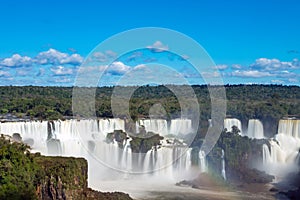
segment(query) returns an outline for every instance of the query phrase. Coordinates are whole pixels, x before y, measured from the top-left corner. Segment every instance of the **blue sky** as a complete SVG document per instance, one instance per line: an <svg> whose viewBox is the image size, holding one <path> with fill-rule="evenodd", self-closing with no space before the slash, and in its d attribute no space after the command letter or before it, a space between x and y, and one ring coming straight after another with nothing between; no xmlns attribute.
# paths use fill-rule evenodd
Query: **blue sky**
<svg viewBox="0 0 300 200"><path fill-rule="evenodd" d="M252 83L299 85L300 51L300 2L296 0L250 1L197 1L193 0L179 1L99 1L93 0L77 1L49 0L37 1L11 0L1 2L0 61L0 85L73 85L78 70L81 63L98 44L109 37L120 32L139 27L162 27L172 29L188 35L204 47L219 68L225 84ZM113 79L118 78L131 69L142 63L126 62L126 58L118 60L111 70L120 72L106 74ZM156 42L172 51L172 46L158 39L148 44L152 46ZM182 70L187 64L183 62L168 62L162 64L175 65L182 65ZM167 54L155 54L156 60L161 60ZM106 49L112 52L118 52L114 49ZM194 78L192 83L199 83ZM186 76L190 81L192 76Z"/></svg>

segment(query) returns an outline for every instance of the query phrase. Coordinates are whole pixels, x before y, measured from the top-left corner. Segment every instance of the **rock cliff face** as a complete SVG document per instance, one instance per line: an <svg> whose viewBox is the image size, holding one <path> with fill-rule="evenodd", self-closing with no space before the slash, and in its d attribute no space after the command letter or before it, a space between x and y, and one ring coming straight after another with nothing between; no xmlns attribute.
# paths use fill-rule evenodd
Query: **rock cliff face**
<svg viewBox="0 0 300 200"><path fill-rule="evenodd" d="M20 141L23 141L19 134L15 133L13 137L1 134L0 137L0 199L15 200L21 199L28 200L38 199L43 200L84 200L88 199L115 200L130 200L131 198L126 194L117 192L107 193L98 192L88 188L87 179L88 164L86 160L82 158L62 157L51 157L43 156L39 153L31 154L28 146Z"/></svg>
<svg viewBox="0 0 300 200"><path fill-rule="evenodd" d="M208 155L207 158L209 166L212 169L216 172L221 172L222 168L221 162L222 149L225 153L225 161L227 181L239 182L248 183L268 183L272 181L274 177L256 169L252 164L257 162L262 163L262 153L261 149L263 144L269 144L267 140L263 139L251 139L245 136L240 136L237 132L233 130L230 132L224 130L221 135L218 141L212 150Z"/></svg>
<svg viewBox="0 0 300 200"><path fill-rule="evenodd" d="M95 191L87 187L87 170L88 168L86 160L82 158L62 157L50 157L38 156L34 158L41 168L41 172L38 178L39 182L36 189L36 194L38 199L45 200L63 200L67 199L76 200L94 199L121 200L129 200L131 199L128 194L118 192L108 193L104 193L97 191Z"/></svg>
<svg viewBox="0 0 300 200"><path fill-rule="evenodd" d="M140 132L136 138L132 135L127 135L127 133L121 130L116 130L112 133L108 133L106 137L106 142L109 143L117 142L119 148L123 149L125 144L127 140L130 140L130 143L131 149L133 153L146 153L153 148L158 148L161 144L159 142L165 138L163 137L158 134L151 132L146 132L145 128L143 126L140 130Z"/></svg>

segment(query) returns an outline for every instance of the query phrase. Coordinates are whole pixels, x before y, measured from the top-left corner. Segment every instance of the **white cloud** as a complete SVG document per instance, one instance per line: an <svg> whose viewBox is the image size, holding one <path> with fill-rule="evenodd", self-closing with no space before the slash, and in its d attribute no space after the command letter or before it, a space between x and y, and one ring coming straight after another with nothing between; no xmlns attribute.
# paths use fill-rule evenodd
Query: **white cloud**
<svg viewBox="0 0 300 200"><path fill-rule="evenodd" d="M296 83L300 81L296 78L289 78L288 81L292 83Z"/></svg>
<svg viewBox="0 0 300 200"><path fill-rule="evenodd" d="M108 66L107 71L109 74L114 75L122 75L126 73L126 72L130 70L131 67L128 66L123 63L118 61L119 62L115 62Z"/></svg>
<svg viewBox="0 0 300 200"><path fill-rule="evenodd" d="M107 50L106 52L105 50L105 54L110 58L116 58L117 57L117 53L116 53L111 50Z"/></svg>
<svg viewBox="0 0 300 200"><path fill-rule="evenodd" d="M93 53L92 57L91 58L92 61L101 62L106 62L110 60L108 59L115 59L117 57L117 53L116 53L111 50L108 50L104 52L97 52Z"/></svg>
<svg viewBox="0 0 300 200"><path fill-rule="evenodd" d="M280 70L291 69L295 69L299 68L299 61L297 60L293 60L293 62L284 62L277 59L259 58L251 65L250 66L251 69L256 69L269 71Z"/></svg>
<svg viewBox="0 0 300 200"><path fill-rule="evenodd" d="M50 48L49 50L44 52L40 52L36 57L36 62L40 64L56 64L60 63L60 60L64 59L68 56L66 55L68 54L60 52L54 49Z"/></svg>
<svg viewBox="0 0 300 200"><path fill-rule="evenodd" d="M49 84L62 85L60 84L64 85L70 83L71 83L75 80L74 79L66 76L62 76L58 77L52 77L48 79L46 79L46 83L48 84L51 83Z"/></svg>
<svg viewBox="0 0 300 200"><path fill-rule="evenodd" d="M47 51L41 52L37 55L35 59L36 63L41 64L47 65L48 64L64 64L79 65L82 63L83 59L79 54L74 54L70 55L66 53L63 53L57 50L51 48Z"/></svg>
<svg viewBox="0 0 300 200"><path fill-rule="evenodd" d="M106 62L107 61L107 57L104 53L100 52L95 52L93 55L93 60L95 60L101 62Z"/></svg>
<svg viewBox="0 0 300 200"><path fill-rule="evenodd" d="M300 68L300 61L297 59L293 59L293 61L291 62L294 67L298 69Z"/></svg>
<svg viewBox="0 0 300 200"><path fill-rule="evenodd" d="M58 78L60 79L55 79L54 82L57 83L68 83L72 81L70 78Z"/></svg>
<svg viewBox="0 0 300 200"><path fill-rule="evenodd" d="M112 64L108 66L109 65L92 66L82 67L77 70L81 73L94 73L103 72L107 75L116 75L118 76L123 75L131 70L145 70L146 68L146 66L142 64L141 65L131 66L126 65L122 62L118 61L117 62L113 62Z"/></svg>
<svg viewBox="0 0 300 200"><path fill-rule="evenodd" d="M290 62L286 62L275 59L259 58L252 64L248 66L247 70L246 67L242 67L239 65L232 65L232 69L238 69L230 73L227 73L231 76L241 77L252 78L256 78L273 77L274 79L270 81L273 83L282 83L291 82L287 79L291 79L294 80L296 76L297 77L298 77L297 72L298 74L297 70L300 69L300 63L298 59L295 59Z"/></svg>
<svg viewBox="0 0 300 200"><path fill-rule="evenodd" d="M22 56L18 54L14 54L14 55L11 56L13 57L3 59L0 63L1 66L8 67L19 67L30 66L32 63L32 59L30 57L26 56Z"/></svg>
<svg viewBox="0 0 300 200"><path fill-rule="evenodd" d="M293 72L291 72L287 70L283 70L285 71L279 71L274 73L275 76L278 77L286 78L298 76Z"/></svg>
<svg viewBox="0 0 300 200"><path fill-rule="evenodd" d="M9 72L4 71L0 71L0 77L10 77L11 76Z"/></svg>
<svg viewBox="0 0 300 200"><path fill-rule="evenodd" d="M64 83L70 82L74 77L73 75L78 71L78 67L83 61L83 57L76 53L66 53L50 48L49 50L38 53L37 57L22 56L19 54L15 54L10 57L0 59L0 76L3 80L13 77L12 83L17 83L17 79L23 76L33 75L34 81L45 79L52 77L52 81ZM299 83L300 60L296 59L286 62L277 59L259 58L252 64L247 66L236 64L230 65L222 64L214 66L213 69L221 70L218 72L205 72L200 74L193 72L189 72L182 68L181 75L185 78L189 79L206 78L225 77L239 77L240 83L246 83L246 81L254 81L258 83L266 82L264 83L288 84ZM96 76L102 71L106 77L117 79L134 69L133 74L139 72L140 77L132 77L133 82L135 78L144 79L146 75L153 76L153 80L163 77L172 79L159 69L154 72L144 65L129 66L120 61L113 62L109 67L107 64L113 61L118 55L109 49L108 51L96 52L91 56L91 61L96 61L87 67L81 68L80 72ZM156 60L156 58L148 58L141 52L134 52L127 58L126 62L139 58L139 61L146 63L150 61ZM157 40L155 43L146 47L155 52L162 52L168 50L168 46ZM177 59L188 59L188 56L183 55Z"/></svg>
<svg viewBox="0 0 300 200"><path fill-rule="evenodd" d="M272 83L279 84L284 84L284 81L282 80L271 80Z"/></svg>
<svg viewBox="0 0 300 200"><path fill-rule="evenodd" d="M135 52L133 52L133 54L129 56L126 60L128 62L136 60L137 58L141 58L143 55L143 53L139 51Z"/></svg>
<svg viewBox="0 0 300 200"><path fill-rule="evenodd" d="M54 49L51 48L47 51L41 52L34 58L33 58L26 56L22 56L18 54L15 54L10 57L6 58L1 61L0 62L0 66L5 67L18 68L22 67L26 67L34 65L65 65L67 64L76 66L80 65L83 61L83 57L78 54L72 54L70 55L66 53L63 53Z"/></svg>
<svg viewBox="0 0 300 200"><path fill-rule="evenodd" d="M37 74L35 75L38 76L43 76L45 73L45 69L44 68L40 68Z"/></svg>
<svg viewBox="0 0 300 200"><path fill-rule="evenodd" d="M221 74L220 73L215 71L216 72L203 72L202 71L201 76L206 79L209 78L216 78L221 76Z"/></svg>
<svg viewBox="0 0 300 200"><path fill-rule="evenodd" d="M245 71L237 70L231 73L233 76L242 77L250 77L254 78L267 77L272 75L268 72L266 72L255 70L249 70Z"/></svg>
<svg viewBox="0 0 300 200"><path fill-rule="evenodd" d="M60 61L61 64L66 64L79 65L83 62L83 58L78 54L73 54L65 58Z"/></svg>
<svg viewBox="0 0 300 200"><path fill-rule="evenodd" d="M21 68L21 70L17 70L16 73L18 76L25 76L29 74L31 72L28 70L24 70L24 68Z"/></svg>
<svg viewBox="0 0 300 200"><path fill-rule="evenodd" d="M161 41L157 41L155 42L151 45L150 45L146 47L152 51L152 52L156 52L156 53L165 51L169 50L168 46L163 44Z"/></svg>
<svg viewBox="0 0 300 200"><path fill-rule="evenodd" d="M222 70L224 70L228 68L228 66L226 65L217 65L213 67L213 69Z"/></svg>
<svg viewBox="0 0 300 200"><path fill-rule="evenodd" d="M71 47L72 48L68 48L69 51L73 53L76 53L78 51L76 49Z"/></svg>
<svg viewBox="0 0 300 200"><path fill-rule="evenodd" d="M147 69L146 65L141 64L136 66L132 69L135 70L143 70Z"/></svg>
<svg viewBox="0 0 300 200"><path fill-rule="evenodd" d="M53 75L60 76L65 75L69 75L73 74L73 69L67 68L63 66L55 66L57 67L52 67L50 70L55 74Z"/></svg>
<svg viewBox="0 0 300 200"><path fill-rule="evenodd" d="M234 69L241 69L243 67L239 64L233 64L232 67Z"/></svg>

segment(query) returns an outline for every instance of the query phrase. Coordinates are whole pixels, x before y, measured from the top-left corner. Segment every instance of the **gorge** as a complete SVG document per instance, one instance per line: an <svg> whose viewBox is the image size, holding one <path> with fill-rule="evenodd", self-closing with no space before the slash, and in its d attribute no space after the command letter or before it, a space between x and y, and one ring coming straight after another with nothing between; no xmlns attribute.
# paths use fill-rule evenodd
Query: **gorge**
<svg viewBox="0 0 300 200"><path fill-rule="evenodd" d="M126 134L126 120L116 118L114 119L103 119L80 119L45 121L0 122L0 132L5 134L12 135L19 132L24 142L32 147L32 152L41 152L42 155L55 156L64 156L83 157L87 159L89 164L89 170L88 182L90 187L101 190L109 191L109 186L104 185L110 181L132 181L140 179L149 181L149 185L155 179L165 177L163 182L174 183L184 179L191 179L196 176L201 172L208 172L212 162L203 151L196 150L184 138L196 130L192 125L192 120L186 119L174 119L170 121L159 119L142 119L136 123L136 132L137 136L143 132L148 133L160 133L164 138L158 138L158 143L149 143L150 147L142 153L137 150L133 150L135 139L131 134ZM271 138L267 138L264 134L263 123L256 119L250 119L248 123L248 130L242 130L242 125L239 119L231 118L226 118L224 121L224 128L230 130L234 127L241 131L237 134L243 137L247 136L248 140L253 141L262 149L255 149L255 155L261 156L261 158L256 158L256 163L253 167L269 174L274 175L277 181L289 172L297 170L297 161L300 144L300 120L294 119L283 119L279 121L278 128L278 133ZM230 158L225 146L220 150L220 154L213 161L218 163L220 167L217 171L224 179L227 179L227 169L229 169L229 180L232 175L232 158ZM108 142L108 134L114 133L112 140ZM122 139L117 139L116 133L124 135ZM146 135L144 145L149 137Z"/></svg>

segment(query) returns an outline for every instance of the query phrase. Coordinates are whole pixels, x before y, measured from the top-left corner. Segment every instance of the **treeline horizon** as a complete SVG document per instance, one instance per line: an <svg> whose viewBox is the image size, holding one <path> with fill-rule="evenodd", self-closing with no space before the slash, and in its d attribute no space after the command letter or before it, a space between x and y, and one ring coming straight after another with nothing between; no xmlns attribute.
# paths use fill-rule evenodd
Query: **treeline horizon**
<svg viewBox="0 0 300 200"><path fill-rule="evenodd" d="M273 124L277 124L279 119L288 116L300 116L300 86L293 86L256 84L250 85L241 84L233 85L223 85L226 91L227 115L233 117L240 119L246 126L249 119L259 119L265 122L266 127L273 135L277 127ZM4 115L9 113L15 115L20 118L26 118L46 120L63 119L69 116L74 116L72 109L72 97L74 87L52 86L0 86L0 114ZM165 118L170 119L182 116L179 102L176 96L168 87L168 85L160 85L154 86L146 85L144 86L117 86L125 91L135 88L134 92L130 99L130 117L135 120L139 118L144 118L149 116L149 111L152 106L159 103L165 109L166 113ZM201 112L200 119L200 127L206 127L211 113L211 101L207 85L171 85L176 91L184 96L184 103L189 106L192 111L193 107L192 98L185 93L187 87L192 87L196 95ZM95 108L96 116L106 118L118 117L123 118L128 117L123 115L117 116L113 116L111 108L111 97L115 87L111 86L106 86L102 87L81 87L95 91ZM83 101L82 104L90 103ZM213 87L221 87L219 86L210 86Z"/></svg>

